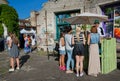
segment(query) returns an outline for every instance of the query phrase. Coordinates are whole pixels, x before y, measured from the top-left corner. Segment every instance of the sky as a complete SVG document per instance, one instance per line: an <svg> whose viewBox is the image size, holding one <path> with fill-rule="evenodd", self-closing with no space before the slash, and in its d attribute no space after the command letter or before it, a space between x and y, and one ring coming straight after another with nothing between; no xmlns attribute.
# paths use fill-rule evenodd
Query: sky
<svg viewBox="0 0 120 81"><path fill-rule="evenodd" d="M16 9L17 12L19 16L19 19L24 19L30 17L30 12L34 10L37 11L39 11L42 7L42 5L43 3L49 1L47 0L8 0L10 6L11 6Z"/></svg>

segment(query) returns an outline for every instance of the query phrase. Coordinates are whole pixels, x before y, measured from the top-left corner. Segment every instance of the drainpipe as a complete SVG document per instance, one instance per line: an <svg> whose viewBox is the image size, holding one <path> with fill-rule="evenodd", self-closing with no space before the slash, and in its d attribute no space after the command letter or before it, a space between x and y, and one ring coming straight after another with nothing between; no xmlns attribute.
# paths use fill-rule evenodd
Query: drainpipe
<svg viewBox="0 0 120 81"><path fill-rule="evenodd" d="M45 10L45 23L46 27L45 25L46 29L46 45L47 51L48 59L49 61L49 56L48 43L48 34L47 30L48 32L47 27L47 10Z"/></svg>

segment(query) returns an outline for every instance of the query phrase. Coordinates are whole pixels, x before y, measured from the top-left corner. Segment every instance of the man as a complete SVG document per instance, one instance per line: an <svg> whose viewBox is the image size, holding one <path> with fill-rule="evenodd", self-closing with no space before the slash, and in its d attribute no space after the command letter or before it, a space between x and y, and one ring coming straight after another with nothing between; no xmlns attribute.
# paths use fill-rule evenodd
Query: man
<svg viewBox="0 0 120 81"><path fill-rule="evenodd" d="M103 28L98 25L100 24L99 20L95 20L94 22L94 26L97 27L97 31L100 35L100 37L105 37L105 33Z"/></svg>
<svg viewBox="0 0 120 81"><path fill-rule="evenodd" d="M98 24L100 24L99 20L95 20L94 22L94 26L97 27L97 31L100 35L100 38L103 38L105 37L105 33L103 28L99 26L101 25ZM99 43L99 54L101 54L101 43ZM101 40L103 39L99 39Z"/></svg>

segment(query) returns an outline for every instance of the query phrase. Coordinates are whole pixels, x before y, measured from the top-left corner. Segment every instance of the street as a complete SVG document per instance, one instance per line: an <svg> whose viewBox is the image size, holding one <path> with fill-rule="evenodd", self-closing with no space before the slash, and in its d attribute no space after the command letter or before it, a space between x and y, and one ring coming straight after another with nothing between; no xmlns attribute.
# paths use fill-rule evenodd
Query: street
<svg viewBox="0 0 120 81"><path fill-rule="evenodd" d="M0 60L0 66L2 61L2 63L4 63L2 67L0 67L0 69L3 69L4 66L4 73L0 75L0 81L120 81L120 58L118 58L118 69L115 70L107 74L101 74L97 77L88 76L85 72L84 74L86 74L82 77L76 77L75 73L70 74L66 74L65 71L60 71L58 68L58 61L56 59L57 57L50 56L50 57L49 61L47 55L43 55L39 54L38 53L36 50L31 53L26 55L26 54L23 53L23 49L21 52L20 62L21 66L21 69L19 70L15 70L14 72L10 73L8 72L9 60L7 53L8 52L1 52L6 54L2 54L0 53L1 56L3 56ZM6 62L5 60L6 57ZM2 71L0 70L1 71L0 74Z"/></svg>

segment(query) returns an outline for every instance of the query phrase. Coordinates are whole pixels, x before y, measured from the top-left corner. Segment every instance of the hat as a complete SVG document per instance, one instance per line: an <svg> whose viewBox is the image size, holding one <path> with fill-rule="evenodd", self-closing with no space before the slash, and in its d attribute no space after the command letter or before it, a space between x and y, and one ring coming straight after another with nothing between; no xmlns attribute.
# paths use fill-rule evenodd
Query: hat
<svg viewBox="0 0 120 81"><path fill-rule="evenodd" d="M99 20L95 20L94 23L95 24L99 24Z"/></svg>

